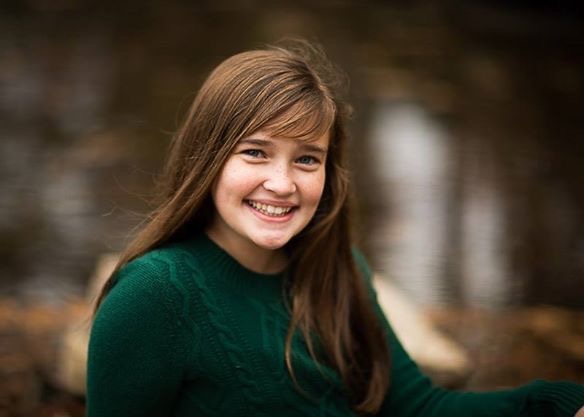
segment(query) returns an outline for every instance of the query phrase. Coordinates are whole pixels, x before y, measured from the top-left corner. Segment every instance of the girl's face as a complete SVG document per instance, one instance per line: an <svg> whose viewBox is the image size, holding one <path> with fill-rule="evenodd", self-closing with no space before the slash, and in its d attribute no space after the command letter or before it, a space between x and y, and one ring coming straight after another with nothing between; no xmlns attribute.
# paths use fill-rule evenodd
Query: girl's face
<svg viewBox="0 0 584 417"><path fill-rule="evenodd" d="M329 133L311 141L274 137L261 130L240 141L224 166L212 189L212 197L216 210L215 218L208 229L209 234L223 247L239 253L251 254L258 253L257 249L272 251L282 248L310 222L317 208L323 191L325 180L325 165L329 140Z"/></svg>

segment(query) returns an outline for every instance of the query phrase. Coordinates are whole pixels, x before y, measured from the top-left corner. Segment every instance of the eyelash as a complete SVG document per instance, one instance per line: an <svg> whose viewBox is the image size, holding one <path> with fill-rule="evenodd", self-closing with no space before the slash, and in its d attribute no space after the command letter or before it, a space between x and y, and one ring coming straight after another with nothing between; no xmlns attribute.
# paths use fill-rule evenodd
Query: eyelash
<svg viewBox="0 0 584 417"><path fill-rule="evenodd" d="M240 152L243 154L249 156L253 158L257 158L264 157L266 156L264 152L262 150L256 149L247 149Z"/></svg>
<svg viewBox="0 0 584 417"><path fill-rule="evenodd" d="M304 163L300 162L300 163L308 165L314 165L319 163L320 161L316 158L312 156L308 155L304 155L297 159L297 161L299 161L303 159L308 159L311 161L307 163Z"/></svg>
<svg viewBox="0 0 584 417"><path fill-rule="evenodd" d="M311 166L320 163L319 159L313 156L309 155L304 155L296 159L296 162L301 163L299 164ZM254 159L258 158L262 158L266 157L265 152L259 149L246 149L241 151L241 153ZM300 162L301 160L305 160L304 162ZM307 158L310 161L306 161Z"/></svg>

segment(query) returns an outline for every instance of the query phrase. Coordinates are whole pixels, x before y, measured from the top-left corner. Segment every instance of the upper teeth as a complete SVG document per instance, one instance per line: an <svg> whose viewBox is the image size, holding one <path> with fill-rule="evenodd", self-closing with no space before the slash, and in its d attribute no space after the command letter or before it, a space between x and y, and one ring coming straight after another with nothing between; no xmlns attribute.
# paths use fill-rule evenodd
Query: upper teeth
<svg viewBox="0 0 584 417"><path fill-rule="evenodd" d="M257 210L267 215L277 216L287 214L293 207L282 207L264 204L253 201L249 201L249 204Z"/></svg>

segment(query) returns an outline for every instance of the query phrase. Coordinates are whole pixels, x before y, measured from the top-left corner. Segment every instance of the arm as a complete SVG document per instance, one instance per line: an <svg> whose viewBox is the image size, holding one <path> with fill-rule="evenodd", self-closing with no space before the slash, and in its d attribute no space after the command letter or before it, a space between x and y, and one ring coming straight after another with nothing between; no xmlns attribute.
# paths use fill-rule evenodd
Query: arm
<svg viewBox="0 0 584 417"><path fill-rule="evenodd" d="M124 267L117 277L117 283L99 308L92 327L88 356L87 403L87 417L126 416L170 416L181 381L182 372L181 335L177 317L173 317L171 305L173 294L168 282L168 266L161 262L142 262L138 260Z"/></svg>
<svg viewBox="0 0 584 417"><path fill-rule="evenodd" d="M574 417L576 410L584 404L584 386L568 382L555 382L537 381L515 389L480 393L450 391L434 386L428 377L422 373L402 346L378 303L371 281L372 274L362 254L355 250L355 258L362 274L366 277L370 291L374 308L386 331L390 350L391 370L389 391L378 416L406 417Z"/></svg>
<svg viewBox="0 0 584 417"><path fill-rule="evenodd" d="M482 393L457 392L449 391L433 385L429 378L423 374L404 349L391 327L384 317L380 307L376 304L377 313L384 323L388 337L392 367L390 379L390 390L379 415L397 417L439 417L443 416L456 417L517 417L529 414L522 414L523 403L532 388L526 387L517 390Z"/></svg>
<svg viewBox="0 0 584 417"><path fill-rule="evenodd" d="M423 374L402 347L391 327L383 317L390 344L392 366L390 390L381 412L380 416L405 417L439 417L443 416L460 417L572 417L584 402L584 386L568 382L553 382L539 381L514 389L479 393L450 391L434 386L427 376ZM378 315L384 316L377 304Z"/></svg>

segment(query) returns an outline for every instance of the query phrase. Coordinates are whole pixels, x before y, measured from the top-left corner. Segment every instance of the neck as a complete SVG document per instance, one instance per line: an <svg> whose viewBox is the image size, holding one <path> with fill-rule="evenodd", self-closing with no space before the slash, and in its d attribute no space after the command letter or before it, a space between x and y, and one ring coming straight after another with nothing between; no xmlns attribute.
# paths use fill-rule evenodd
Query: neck
<svg viewBox="0 0 584 417"><path fill-rule="evenodd" d="M288 261L285 252L281 249L275 250L265 249L248 243L243 245L238 239L225 237L219 233L213 228L207 228L206 232L207 236L243 266L251 271L263 274L274 274L282 272L286 268Z"/></svg>

